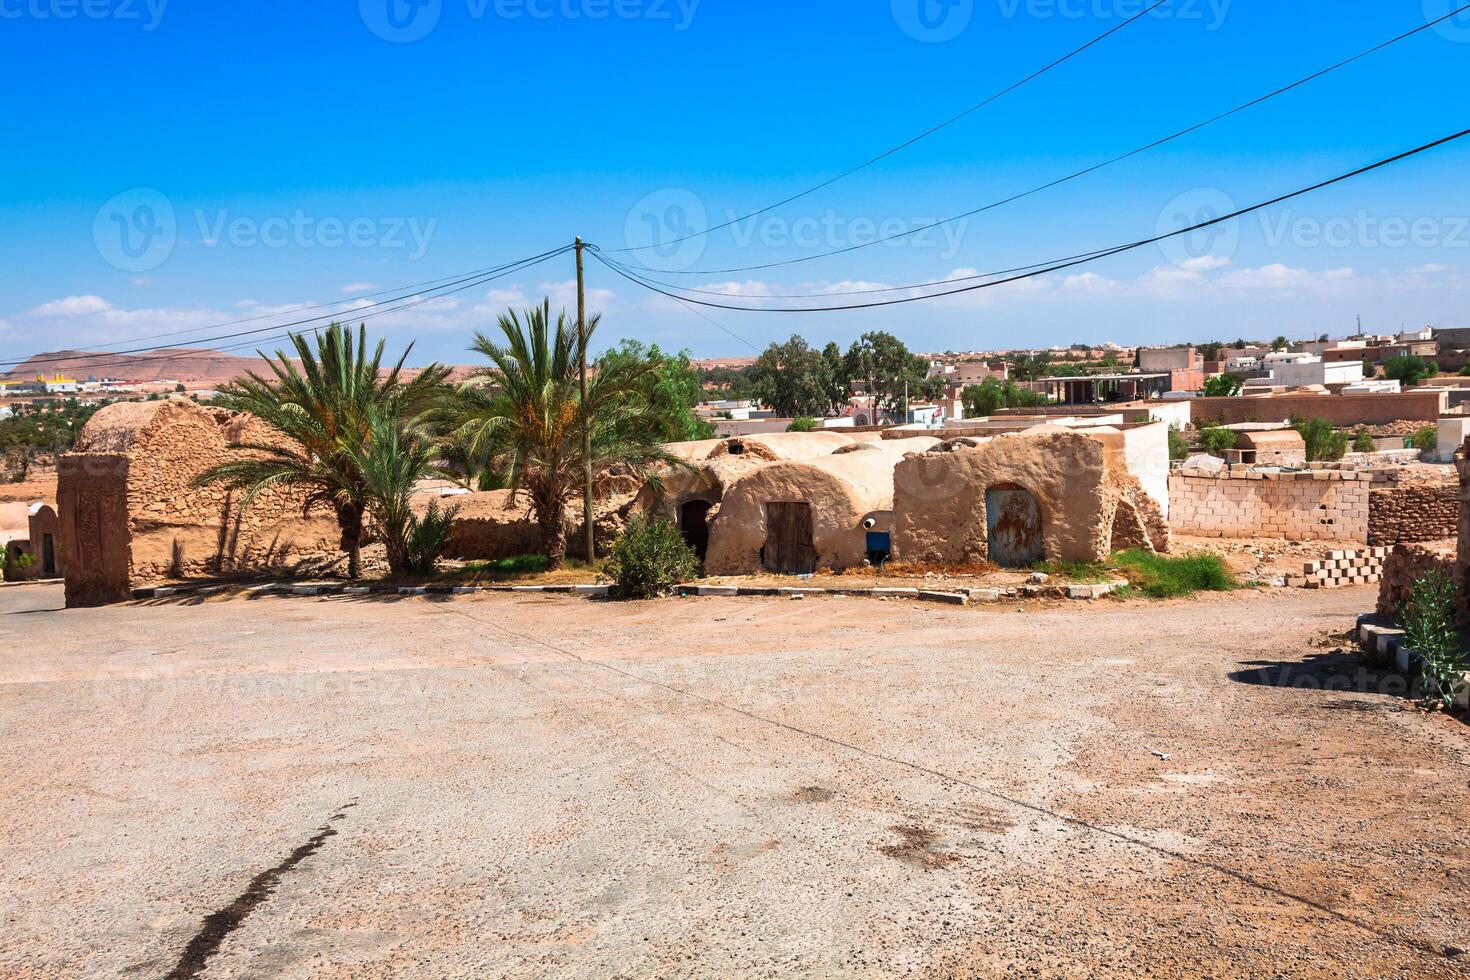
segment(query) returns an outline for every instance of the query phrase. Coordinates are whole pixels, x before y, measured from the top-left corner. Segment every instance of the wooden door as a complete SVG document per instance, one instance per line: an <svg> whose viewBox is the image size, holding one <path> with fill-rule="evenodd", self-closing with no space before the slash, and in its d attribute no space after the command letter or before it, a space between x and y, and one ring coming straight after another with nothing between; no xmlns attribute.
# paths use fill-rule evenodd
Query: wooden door
<svg viewBox="0 0 1470 980"><path fill-rule="evenodd" d="M813 518L810 504L803 502L768 502L766 506L767 515L767 536L764 551L764 565L768 570L781 574L810 574L816 572L817 552L814 546Z"/></svg>

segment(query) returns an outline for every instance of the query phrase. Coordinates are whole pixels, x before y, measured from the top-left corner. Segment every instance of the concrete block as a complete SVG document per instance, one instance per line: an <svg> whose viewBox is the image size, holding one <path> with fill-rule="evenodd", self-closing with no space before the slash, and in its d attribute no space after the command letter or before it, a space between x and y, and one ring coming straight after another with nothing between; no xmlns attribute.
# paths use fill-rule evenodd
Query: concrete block
<svg viewBox="0 0 1470 980"><path fill-rule="evenodd" d="M967 605L970 597L964 593L959 593L921 590L918 595L921 600L956 605Z"/></svg>
<svg viewBox="0 0 1470 980"><path fill-rule="evenodd" d="M709 585L701 585L694 588L694 594L698 596L705 597L715 596L720 597L733 597L739 595L739 588L735 586Z"/></svg>
<svg viewBox="0 0 1470 980"><path fill-rule="evenodd" d="M920 591L916 588L877 588L870 590L870 594L876 597L888 597L911 598L917 596Z"/></svg>
<svg viewBox="0 0 1470 980"><path fill-rule="evenodd" d="M573 588L576 595L595 597L604 597L610 594L610 586L606 585L578 585Z"/></svg>
<svg viewBox="0 0 1470 980"><path fill-rule="evenodd" d="M997 602L1001 599L1002 593L1000 589L970 589L969 596L972 601L984 603L993 603Z"/></svg>

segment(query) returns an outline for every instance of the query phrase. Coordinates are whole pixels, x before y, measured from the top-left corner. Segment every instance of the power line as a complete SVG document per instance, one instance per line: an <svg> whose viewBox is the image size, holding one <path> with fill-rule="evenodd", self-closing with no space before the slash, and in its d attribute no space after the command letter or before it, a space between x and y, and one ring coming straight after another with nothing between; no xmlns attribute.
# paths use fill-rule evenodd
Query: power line
<svg viewBox="0 0 1470 980"><path fill-rule="evenodd" d="M196 341L204 343L244 336L251 336L283 330L288 332L270 337L260 337L224 348L204 348L216 351L238 349L289 337L291 333L288 328L329 319L340 319L360 322L419 306L531 268L570 250L572 246L568 245L552 251L500 267L493 274L476 277L472 281L456 284L451 287L440 287L429 295L409 294L418 298L395 306L387 303L410 297L401 297L362 308L371 311L366 313L334 314L260 328ZM126 360L89 362L88 355L46 359L61 362L76 362L90 369L114 366L135 366L177 356L179 348L155 346L129 351L106 351L90 356L106 357L158 351L170 351L153 357L130 357Z"/></svg>
<svg viewBox="0 0 1470 980"><path fill-rule="evenodd" d="M1470 10L1469 3L1441 17L1389 39L1339 62L1186 128L1086 168L968 211L898 233L866 242L824 252L750 266L699 270L660 270L623 262L625 268L646 272L685 276L730 274L763 270L813 261L903 239L960 220L972 217L1075 180L1167 144L1301 87L1421 33ZM805 298L799 295L773 298Z"/></svg>
<svg viewBox="0 0 1470 980"><path fill-rule="evenodd" d="M541 254L489 269L487 273L460 279L427 291L428 295L421 292L413 292L353 309L209 337L195 339L190 343L208 345L218 341L258 335L328 320L348 319L353 321L370 319L383 313L412 308L535 266L563 254L573 246L568 245ZM133 355L163 350L178 351L177 345L152 345L124 350L99 351L96 355L76 354L0 363L14 365L64 364L74 362L85 362L89 356ZM113 363L131 364L146 363L148 357ZM406 299L416 300L396 306L389 305Z"/></svg>
<svg viewBox="0 0 1470 980"><path fill-rule="evenodd" d="M417 283L398 286L345 298L335 301L299 307L288 311L264 314L211 324L131 338L134 342L172 337L243 324L352 303L391 293L413 294L418 290L495 271L498 266L457 274ZM105 353L106 343L75 349L79 351L101 351ZM0 362L0 364L19 363L23 362Z"/></svg>
<svg viewBox="0 0 1470 980"><path fill-rule="evenodd" d="M1407 159L1470 135L1470 129L1466 129L1340 175L1225 215L1160 235L1092 253L999 280L916 296L837 306L786 308L764 308L715 303L698 299L687 300L700 306L749 312L788 313L833 312L890 306L939 298L997 286L1073 267L1132 250L1228 221L1351 179ZM611 264L595 251L594 256L619 275L654 292L673 298L681 298ZM925 288L925 284L916 284L908 288L916 289Z"/></svg>
<svg viewBox="0 0 1470 980"><path fill-rule="evenodd" d="M905 141L829 179L772 204L708 229L655 245L627 247L608 251L615 252L633 252L655 247L667 247L718 231L801 199L843 180L887 158L952 125L1058 67L1149 14L1170 0L1157 0L1136 14L1057 59L957 114Z"/></svg>

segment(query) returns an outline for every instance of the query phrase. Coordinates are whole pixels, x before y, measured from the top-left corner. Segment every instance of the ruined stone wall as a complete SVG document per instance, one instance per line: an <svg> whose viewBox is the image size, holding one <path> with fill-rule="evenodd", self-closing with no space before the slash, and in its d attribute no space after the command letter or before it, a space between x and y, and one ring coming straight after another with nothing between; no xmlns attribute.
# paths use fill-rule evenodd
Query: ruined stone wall
<svg viewBox="0 0 1470 980"><path fill-rule="evenodd" d="M207 468L242 455L229 444L236 442L269 443L278 436L258 420L204 407L180 397L157 402L116 404L103 409L84 427L75 452L62 457L58 472L58 511L67 558L68 604L82 605L121 600L140 584L165 578L223 575L242 576L328 570L342 563L340 533L333 511L321 504L306 512L302 492L278 487L257 496L248 507L241 507L241 494L219 485L196 487L193 480Z"/></svg>
<svg viewBox="0 0 1470 980"><path fill-rule="evenodd" d="M1176 532L1221 538L1276 537L1295 540L1369 541L1369 495L1377 476L1373 473L1348 471L1268 472L1232 470L1213 475L1194 472L1175 472L1170 476L1171 524Z"/></svg>
<svg viewBox="0 0 1470 980"><path fill-rule="evenodd" d="M541 532L532 512L528 495L499 490L450 497L439 501L440 505L459 508L445 554L448 558L489 561L533 553L540 550Z"/></svg>
<svg viewBox="0 0 1470 980"><path fill-rule="evenodd" d="M1395 547L1384 562L1376 611L1381 616L1396 619L1400 608L1408 599L1414 582L1429 571L1438 570L1452 576L1461 597L1462 621L1464 617L1465 584L1463 570L1457 566L1454 549L1447 547L1436 547L1417 544L1400 544Z"/></svg>
<svg viewBox="0 0 1470 980"><path fill-rule="evenodd" d="M1424 542L1456 537L1461 503L1458 483L1412 483L1376 487L1370 493L1368 528L1370 543L1377 545L1389 545L1405 542Z"/></svg>

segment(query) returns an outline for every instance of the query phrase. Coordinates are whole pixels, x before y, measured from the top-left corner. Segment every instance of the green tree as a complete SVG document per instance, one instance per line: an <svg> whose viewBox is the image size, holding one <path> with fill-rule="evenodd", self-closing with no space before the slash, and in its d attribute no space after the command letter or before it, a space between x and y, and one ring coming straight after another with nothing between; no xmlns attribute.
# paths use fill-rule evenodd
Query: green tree
<svg viewBox="0 0 1470 980"><path fill-rule="evenodd" d="M1223 456L1224 452L1236 447L1238 439L1237 432L1220 427L1204 427L1198 430L1199 442L1204 451L1212 455Z"/></svg>
<svg viewBox="0 0 1470 980"><path fill-rule="evenodd" d="M367 513L372 518L374 536L384 543L390 570L394 575L431 572L447 538L457 507L441 510L434 501L422 518L414 512L412 501L416 486L433 468L434 449L429 439L400 415L392 413L384 415L372 410L370 421L370 439L352 448L355 462L367 485Z"/></svg>
<svg viewBox="0 0 1470 980"><path fill-rule="evenodd" d="M696 416L693 411L701 399L702 385L686 350L673 355L664 353L657 344L645 345L637 340L625 339L615 348L603 354L595 363L598 373L619 366L628 369L646 366L640 393L650 409L643 417L653 426L653 436L662 442L682 442L713 438L716 428L707 421Z"/></svg>
<svg viewBox="0 0 1470 980"><path fill-rule="evenodd" d="M1376 451L1376 443L1370 432L1367 429L1361 428L1356 431L1352 445L1353 452L1358 453L1371 453Z"/></svg>
<svg viewBox="0 0 1470 980"><path fill-rule="evenodd" d="M1285 335L1276 337L1271 344L1271 351L1276 352L1286 350L1290 344Z"/></svg>
<svg viewBox="0 0 1470 980"><path fill-rule="evenodd" d="M1335 430L1331 422L1323 418L1307 418L1300 416L1292 416L1291 425L1303 438L1306 444L1307 459L1311 461L1333 461L1341 459L1345 453L1348 445L1348 434Z"/></svg>
<svg viewBox="0 0 1470 980"><path fill-rule="evenodd" d="M1010 367L1009 375L1017 381L1035 381L1045 377L1050 373L1053 360L1053 356L1050 351L1042 351L1035 354L1022 354L1012 360Z"/></svg>
<svg viewBox="0 0 1470 980"><path fill-rule="evenodd" d="M589 377L586 401L580 398L578 365L580 350L577 326L561 311L553 323L548 300L521 315L511 310L498 318L498 338L477 332L471 349L490 361L471 382L461 385L433 414L434 429L479 465L508 475L512 487L526 490L535 511L550 569L561 568L566 556L568 502L581 493L585 463L602 472L615 465L627 467L645 479L656 480L653 464L675 462L662 447L653 407L644 395L654 368L646 361L615 359ZM590 318L586 335L590 342L600 322L600 315ZM583 422L590 432L591 453L583 453Z"/></svg>
<svg viewBox="0 0 1470 980"><path fill-rule="evenodd" d="M817 420L809 417L795 417L787 427L785 431L801 433L817 431L819 426Z"/></svg>
<svg viewBox="0 0 1470 980"><path fill-rule="evenodd" d="M1224 348L1223 343L1216 341L1212 341L1198 346L1198 351L1202 359L1206 361L1216 361L1220 359L1221 352Z"/></svg>
<svg viewBox="0 0 1470 980"><path fill-rule="evenodd" d="M1189 442L1183 437L1177 424L1170 423L1168 434L1168 447L1171 461L1183 461L1188 457L1190 450Z"/></svg>
<svg viewBox="0 0 1470 980"><path fill-rule="evenodd" d="M412 343L391 370L382 370L383 340L369 353L365 327L360 327L355 343L351 331L334 322L325 332L311 336L291 334L294 357L279 349L273 359L264 355L273 378L253 372L221 388L217 405L256 416L284 437L280 444L239 443L233 447L249 454L217 465L197 477L197 484L220 483L246 491L241 506L248 506L262 491L279 486L305 491L307 508L323 504L334 510L341 533L341 547L348 557L348 578L358 578L365 515L373 494L360 462L371 449L374 421L413 417L441 395L448 370L435 364L406 379L404 368Z"/></svg>
<svg viewBox="0 0 1470 980"><path fill-rule="evenodd" d="M822 351L822 358L826 371L828 406L828 415L840 415L847 409L851 395L852 378L848 371L847 360L837 343L829 342Z"/></svg>
<svg viewBox="0 0 1470 980"><path fill-rule="evenodd" d="M1238 396L1243 389L1244 380L1241 376L1231 373L1226 373L1206 378L1203 387L1203 394L1208 397L1231 397Z"/></svg>
<svg viewBox="0 0 1470 980"><path fill-rule="evenodd" d="M1425 379L1439 374L1437 364L1417 356L1401 355L1387 359L1384 364L1384 377L1390 380L1397 380L1405 387L1417 386Z"/></svg>
<svg viewBox="0 0 1470 980"><path fill-rule="evenodd" d="M825 415L830 399L832 384L822 353L812 349L802 337L794 335L783 344L772 343L760 356L750 371L751 392L755 398L781 416L788 417Z"/></svg>
<svg viewBox="0 0 1470 980"><path fill-rule="evenodd" d="M1009 379L1002 381L996 378L987 378L977 385L968 385L960 392L966 418L978 418L990 416L1003 408L1032 407L1046 404L1046 397L1042 393L1021 387Z"/></svg>
<svg viewBox="0 0 1470 980"><path fill-rule="evenodd" d="M879 410L893 417L898 417L905 407L905 397L910 403L936 398L943 389L943 379L928 377L929 362L924 358L914 354L894 335L880 331L866 333L849 348L844 360L847 378L866 382L867 392L874 397Z"/></svg>

